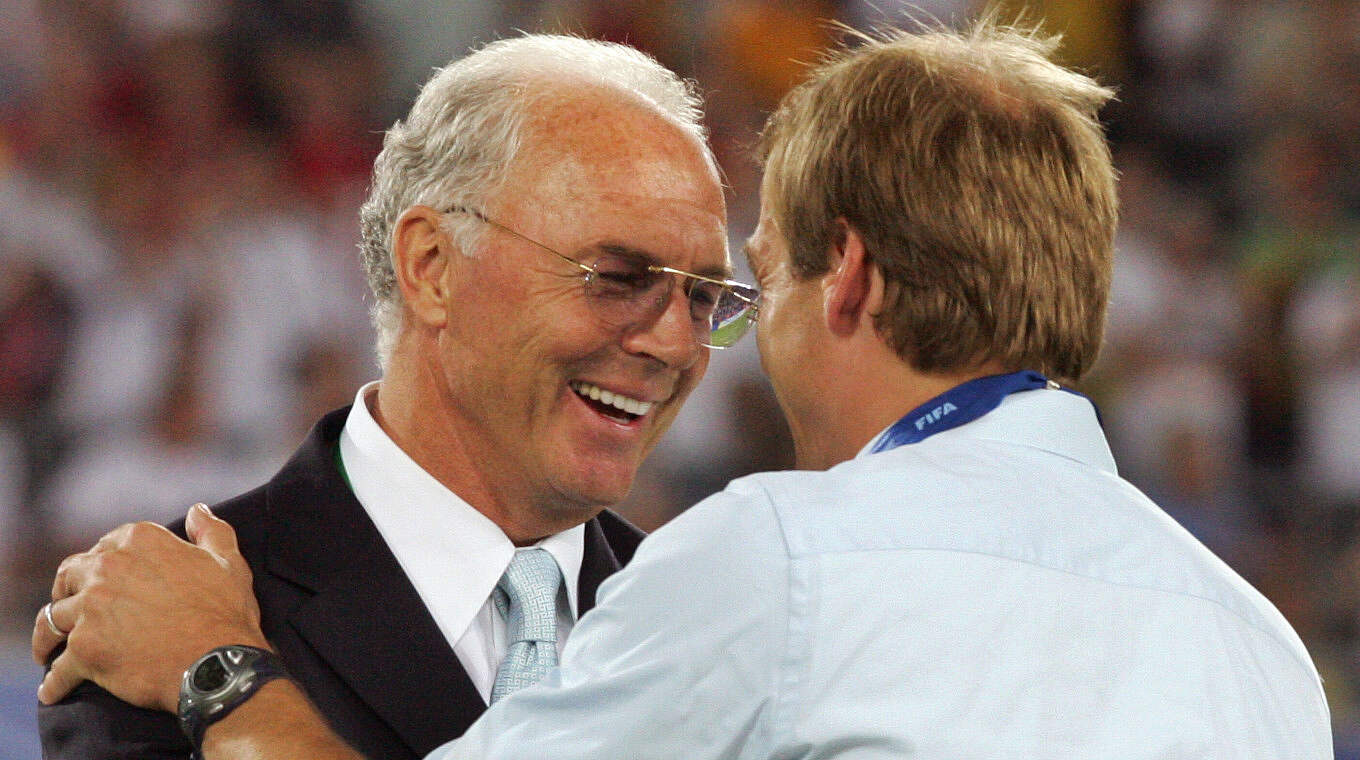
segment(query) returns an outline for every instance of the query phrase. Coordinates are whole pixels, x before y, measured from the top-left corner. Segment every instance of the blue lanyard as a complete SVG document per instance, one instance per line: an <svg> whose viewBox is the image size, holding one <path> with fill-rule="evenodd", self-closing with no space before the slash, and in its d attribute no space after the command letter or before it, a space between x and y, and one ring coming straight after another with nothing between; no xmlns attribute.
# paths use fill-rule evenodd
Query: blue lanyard
<svg viewBox="0 0 1360 760"><path fill-rule="evenodd" d="M960 426L979 418L996 408L1006 396L1018 392L1049 387L1060 387L1039 372L1021 371L1014 373L982 377L961 384L932 399L908 413L882 434L874 444L870 453L879 453L904 445L916 443L934 434Z"/></svg>

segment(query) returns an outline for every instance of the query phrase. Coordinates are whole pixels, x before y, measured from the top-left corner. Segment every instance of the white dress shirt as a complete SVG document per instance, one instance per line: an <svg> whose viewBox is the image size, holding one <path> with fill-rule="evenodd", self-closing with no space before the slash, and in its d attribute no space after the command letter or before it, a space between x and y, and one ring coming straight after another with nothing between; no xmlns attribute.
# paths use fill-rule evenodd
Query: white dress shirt
<svg viewBox="0 0 1360 760"><path fill-rule="evenodd" d="M1317 672L1297 635L1273 606L1132 486L1119 478L1090 403L1074 394L1048 389L1014 393L989 414L911 445L860 456L824 472L764 473L735 481L646 539L628 567L600 586L597 606L579 622L559 667L542 682L498 702L461 738L434 752L431 759L720 758L845 758L1122 760L1227 758L1257 760L1332 758L1329 714Z"/></svg>
<svg viewBox="0 0 1360 760"><path fill-rule="evenodd" d="M368 405L376 395L377 383L371 383L360 389L340 437L340 456L352 490L377 527L484 700L489 701L498 667L508 647L505 622L489 598L517 548L496 524L445 487L401 450L373 419ZM584 526L577 526L537 543L555 558L565 581L557 603L559 655L575 622L578 580L584 549Z"/></svg>

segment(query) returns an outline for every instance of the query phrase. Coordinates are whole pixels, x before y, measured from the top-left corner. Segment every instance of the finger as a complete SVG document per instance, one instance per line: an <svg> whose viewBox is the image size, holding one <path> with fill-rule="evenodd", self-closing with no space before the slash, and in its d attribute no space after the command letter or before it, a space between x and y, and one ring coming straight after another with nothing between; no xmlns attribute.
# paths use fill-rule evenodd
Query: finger
<svg viewBox="0 0 1360 760"><path fill-rule="evenodd" d="M74 555L70 555L60 563L56 572L54 578L50 593L50 599L54 601L69 595L67 590L66 575L66 567L67 563Z"/></svg>
<svg viewBox="0 0 1360 760"><path fill-rule="evenodd" d="M87 574L90 561L96 554L109 551L124 543L131 527L131 524L124 524L110 531L101 537L92 548L86 551L70 555L61 562L56 572L49 597L54 601L73 595L82 588L83 579Z"/></svg>
<svg viewBox="0 0 1360 760"><path fill-rule="evenodd" d="M87 561L98 549L98 544L89 550L69 555L61 561L55 574L50 596L51 600L55 601L72 595L77 590L71 586L71 569L73 565Z"/></svg>
<svg viewBox="0 0 1360 760"><path fill-rule="evenodd" d="M51 655L52 651L67 638L64 634L60 635L51 629L47 618L48 608L46 604L38 612L34 622L34 627L31 642L31 650L35 662L40 665L46 665Z"/></svg>
<svg viewBox="0 0 1360 760"><path fill-rule="evenodd" d="M53 650L66 640L74 627L79 613L77 600L70 597L54 602L41 608L35 621L32 643L32 652L36 662L45 665L50 658ZM53 630L49 622L57 627L63 634ZM51 620L47 619L50 613Z"/></svg>
<svg viewBox="0 0 1360 760"><path fill-rule="evenodd" d="M71 555L62 560L56 573L51 591L51 600L56 601L71 596L79 590L79 586L75 585L77 576L84 577L84 571L76 574L76 568L89 562L95 550L91 550Z"/></svg>
<svg viewBox="0 0 1360 760"><path fill-rule="evenodd" d="M62 600L71 598L101 578L103 564L108 557L112 556L112 550L93 550L69 556L60 565L53 589L53 602L59 604ZM68 631L70 626L63 624Z"/></svg>
<svg viewBox="0 0 1360 760"><path fill-rule="evenodd" d="M51 667L45 675L39 687L37 694L39 701L46 706L60 701L87 677L77 659L68 650L54 660Z"/></svg>
<svg viewBox="0 0 1360 760"><path fill-rule="evenodd" d="M199 503L192 506L186 518L186 531L195 544L236 565L244 564L239 554L236 533L230 524L214 516L205 504Z"/></svg>
<svg viewBox="0 0 1360 760"><path fill-rule="evenodd" d="M125 536L131 524L124 523L105 533L95 544L89 551L93 553L114 548L122 544Z"/></svg>
<svg viewBox="0 0 1360 760"><path fill-rule="evenodd" d="M190 541L199 544L205 528L205 524L209 523L213 516L211 511L205 503L199 501L190 507L186 516L185 528Z"/></svg>

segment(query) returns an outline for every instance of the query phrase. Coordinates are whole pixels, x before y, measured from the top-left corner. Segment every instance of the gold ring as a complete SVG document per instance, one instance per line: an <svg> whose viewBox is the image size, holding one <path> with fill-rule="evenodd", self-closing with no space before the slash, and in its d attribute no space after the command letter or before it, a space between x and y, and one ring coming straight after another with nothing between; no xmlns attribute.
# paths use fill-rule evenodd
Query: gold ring
<svg viewBox="0 0 1360 760"><path fill-rule="evenodd" d="M43 615L47 624L53 633L60 638L66 638L69 632L62 630L55 622L52 615L52 602L48 602L43 608Z"/></svg>

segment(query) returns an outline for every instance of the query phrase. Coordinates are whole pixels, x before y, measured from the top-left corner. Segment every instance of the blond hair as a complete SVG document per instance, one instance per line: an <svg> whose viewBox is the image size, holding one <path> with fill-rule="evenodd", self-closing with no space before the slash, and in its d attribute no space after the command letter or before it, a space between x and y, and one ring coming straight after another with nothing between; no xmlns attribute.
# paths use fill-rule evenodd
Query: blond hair
<svg viewBox="0 0 1360 760"><path fill-rule="evenodd" d="M1009 369L1030 368L1067 381L1079 378L1094 363L1103 334L1117 212L1114 169L1097 112L1114 94L1086 76L1064 69L1048 59L1059 40L983 18L963 32L933 29L856 34L860 46L833 53L784 99L767 123L761 146L774 218L788 239L794 271L803 278L824 273L841 218L857 231L887 283L886 303L875 319L879 331L902 358L924 373L964 370L997 359Z"/></svg>

